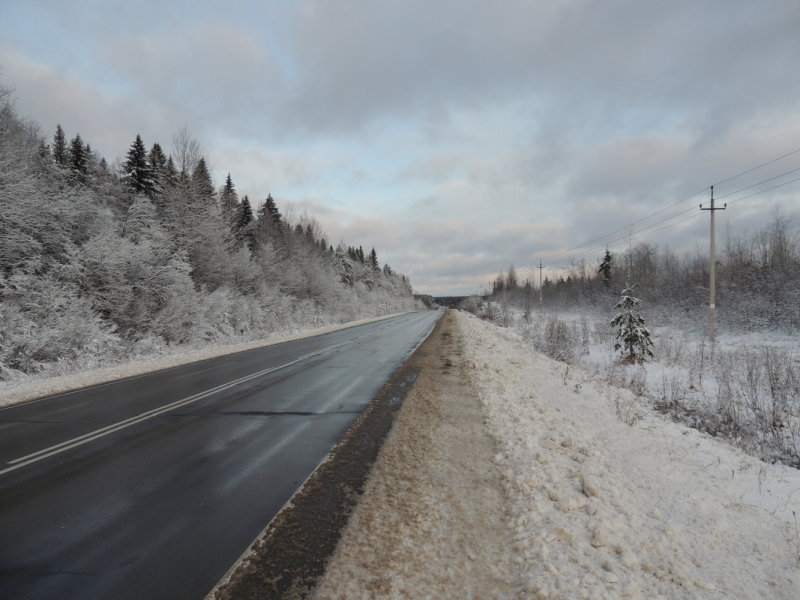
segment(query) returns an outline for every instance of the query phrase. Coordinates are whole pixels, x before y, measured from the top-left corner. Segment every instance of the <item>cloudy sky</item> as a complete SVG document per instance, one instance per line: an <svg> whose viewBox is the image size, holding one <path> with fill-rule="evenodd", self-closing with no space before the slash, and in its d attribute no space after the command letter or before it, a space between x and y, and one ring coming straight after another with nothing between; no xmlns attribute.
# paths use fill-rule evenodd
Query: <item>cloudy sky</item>
<svg viewBox="0 0 800 600"><path fill-rule="evenodd" d="M692 210L648 230L643 228L706 202L710 184L722 196L774 177L771 181L727 197L724 203L800 177L800 151L726 183L719 182L800 148L800 3L794 1L454 0L166 1L3 0L0 7L0 82L15 89L17 111L37 121L49 137L59 122L69 138L78 133L110 161L123 157L137 133L169 150L173 133L184 126L200 141L220 184L229 171L239 192L259 201L271 192L279 204L315 215L332 239L376 249L380 260L411 276L416 291L437 294L467 294L483 287L512 262L524 275L543 257L550 271L572 256L594 262L606 241L616 245L622 233L593 241L628 225L640 239L688 253L708 244L708 212L659 231L652 231L700 213ZM800 226L800 185L797 181L734 203L718 217L718 226L740 234L764 225L777 204ZM698 192L702 193L637 224L642 219Z"/></svg>

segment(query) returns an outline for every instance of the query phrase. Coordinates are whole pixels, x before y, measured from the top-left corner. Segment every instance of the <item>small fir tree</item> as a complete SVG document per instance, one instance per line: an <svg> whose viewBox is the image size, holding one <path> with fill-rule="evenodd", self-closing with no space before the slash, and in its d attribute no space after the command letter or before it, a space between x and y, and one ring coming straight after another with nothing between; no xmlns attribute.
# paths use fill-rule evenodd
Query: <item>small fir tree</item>
<svg viewBox="0 0 800 600"><path fill-rule="evenodd" d="M629 286L626 282L626 287L622 292L622 297L614 308L625 311L617 314L610 324L611 328L617 328L617 334L614 347L615 351L620 350L630 360L636 360L637 354L641 360L654 356L650 348L653 344L649 331L645 326L645 322L639 313L634 313L632 309L642 305L642 301L632 295L635 284Z"/></svg>

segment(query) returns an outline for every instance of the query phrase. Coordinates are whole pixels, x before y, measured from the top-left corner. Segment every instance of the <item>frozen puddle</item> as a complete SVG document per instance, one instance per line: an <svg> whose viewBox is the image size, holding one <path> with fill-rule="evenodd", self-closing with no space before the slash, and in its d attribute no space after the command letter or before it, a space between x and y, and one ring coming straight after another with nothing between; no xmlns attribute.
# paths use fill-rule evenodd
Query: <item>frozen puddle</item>
<svg viewBox="0 0 800 600"><path fill-rule="evenodd" d="M514 334L460 312L456 317L465 339L465 356L491 432L502 451L493 458L503 473L515 565L521 570L522 598L800 598L800 543L792 511L800 512L800 476L795 469L761 462L697 431L650 416L631 427L617 419L613 398L627 401L630 392L592 381L586 373L535 353L514 338Z"/></svg>

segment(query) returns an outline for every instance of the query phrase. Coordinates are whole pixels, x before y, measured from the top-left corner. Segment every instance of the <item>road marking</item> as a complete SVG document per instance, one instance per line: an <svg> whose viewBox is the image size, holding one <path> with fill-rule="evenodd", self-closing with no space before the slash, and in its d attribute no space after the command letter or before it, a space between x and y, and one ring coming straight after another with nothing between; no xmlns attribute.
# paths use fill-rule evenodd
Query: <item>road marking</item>
<svg viewBox="0 0 800 600"><path fill-rule="evenodd" d="M177 408L183 407L217 393L259 377L290 366L322 353L354 342L364 336L360 336L351 340L327 347L300 357L286 364L266 369L183 399L127 419L28 455L10 461L6 464L13 465L0 471L0 475L16 469L36 462L121 430Z"/></svg>

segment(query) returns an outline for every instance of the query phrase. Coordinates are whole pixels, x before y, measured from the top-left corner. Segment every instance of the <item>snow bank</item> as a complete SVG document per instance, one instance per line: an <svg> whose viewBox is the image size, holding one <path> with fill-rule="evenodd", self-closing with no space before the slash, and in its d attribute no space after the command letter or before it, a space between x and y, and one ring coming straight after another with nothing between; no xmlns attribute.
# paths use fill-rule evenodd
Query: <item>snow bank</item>
<svg viewBox="0 0 800 600"><path fill-rule="evenodd" d="M514 535L513 547L528 598L800 598L800 541L793 512L800 512L800 472L781 465L769 465L692 429L651 416L630 427L617 419L613 404L631 402L631 392L610 386L582 371L533 352L508 330L502 330L465 313L456 314L465 338L465 355L490 428L503 450L493 459L503 470L512 519L507 525Z"/></svg>
<svg viewBox="0 0 800 600"><path fill-rule="evenodd" d="M81 373L32 381L0 388L0 408L32 400L118 380L142 375L231 354L324 334L355 326L375 322L408 313L396 313L389 315L364 319L343 324L307 330L291 335L257 340L238 344L218 346L137 362L96 369Z"/></svg>

